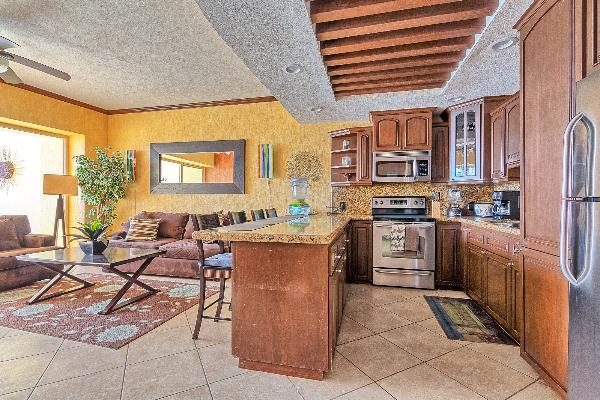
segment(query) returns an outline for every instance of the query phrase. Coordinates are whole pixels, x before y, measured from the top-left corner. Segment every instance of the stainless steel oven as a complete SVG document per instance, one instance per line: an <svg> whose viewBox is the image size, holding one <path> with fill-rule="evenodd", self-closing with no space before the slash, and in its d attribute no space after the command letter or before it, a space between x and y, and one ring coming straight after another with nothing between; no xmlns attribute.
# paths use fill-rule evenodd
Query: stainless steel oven
<svg viewBox="0 0 600 400"><path fill-rule="evenodd" d="M373 221L373 284L379 285L434 289L435 254L435 220L426 214L427 207L425 197L374 197L372 201Z"/></svg>
<svg viewBox="0 0 600 400"><path fill-rule="evenodd" d="M431 155L429 151L403 151L399 152L373 152L373 175L372 180L376 182L406 182L427 181L431 181Z"/></svg>

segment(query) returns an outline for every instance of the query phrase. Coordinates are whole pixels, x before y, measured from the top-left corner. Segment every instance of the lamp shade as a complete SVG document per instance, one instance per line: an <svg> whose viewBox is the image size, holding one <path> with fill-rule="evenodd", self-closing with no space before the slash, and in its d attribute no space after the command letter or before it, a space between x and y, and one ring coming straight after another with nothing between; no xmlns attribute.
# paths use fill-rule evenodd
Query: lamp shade
<svg viewBox="0 0 600 400"><path fill-rule="evenodd" d="M75 176L65 175L43 174L43 194L52 195L78 195L78 181Z"/></svg>

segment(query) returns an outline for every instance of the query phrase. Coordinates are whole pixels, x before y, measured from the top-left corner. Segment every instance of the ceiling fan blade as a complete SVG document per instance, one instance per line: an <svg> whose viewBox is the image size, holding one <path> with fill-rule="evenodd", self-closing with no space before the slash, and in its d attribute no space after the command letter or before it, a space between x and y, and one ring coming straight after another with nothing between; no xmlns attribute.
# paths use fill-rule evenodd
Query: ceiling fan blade
<svg viewBox="0 0 600 400"><path fill-rule="evenodd" d="M9 68L6 72L2 73L0 73L0 77L5 83L14 84L18 84L22 83L21 79L19 78L13 70Z"/></svg>
<svg viewBox="0 0 600 400"><path fill-rule="evenodd" d="M0 51L10 48L18 47L18 45L10 40L1 36L0 37Z"/></svg>
<svg viewBox="0 0 600 400"><path fill-rule="evenodd" d="M3 53L6 55L9 55L8 60L12 61L39 71L53 76L63 80L68 81L72 78L70 75L66 73L56 69L34 61L14 54Z"/></svg>

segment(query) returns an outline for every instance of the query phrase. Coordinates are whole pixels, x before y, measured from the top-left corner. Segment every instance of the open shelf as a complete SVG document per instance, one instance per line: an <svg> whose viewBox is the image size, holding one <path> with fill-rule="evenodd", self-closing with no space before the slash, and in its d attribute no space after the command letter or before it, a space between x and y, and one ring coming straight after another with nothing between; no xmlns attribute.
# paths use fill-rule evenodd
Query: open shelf
<svg viewBox="0 0 600 400"><path fill-rule="evenodd" d="M357 148L350 148L346 149L332 150L331 151L332 154L339 153L353 153L357 151Z"/></svg>
<svg viewBox="0 0 600 400"><path fill-rule="evenodd" d="M331 169L354 169L356 168L356 164L352 164L354 165L342 166L331 166Z"/></svg>

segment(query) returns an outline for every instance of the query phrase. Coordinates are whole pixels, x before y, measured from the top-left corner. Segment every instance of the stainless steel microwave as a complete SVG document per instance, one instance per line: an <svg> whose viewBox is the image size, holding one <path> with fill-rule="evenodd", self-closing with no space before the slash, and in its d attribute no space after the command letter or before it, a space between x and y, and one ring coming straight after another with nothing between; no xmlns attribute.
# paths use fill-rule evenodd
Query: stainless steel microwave
<svg viewBox="0 0 600 400"><path fill-rule="evenodd" d="M431 180L431 156L430 151L401 151L397 152L373 152L373 172L372 181L377 182L394 182L398 183L407 182L426 182Z"/></svg>

